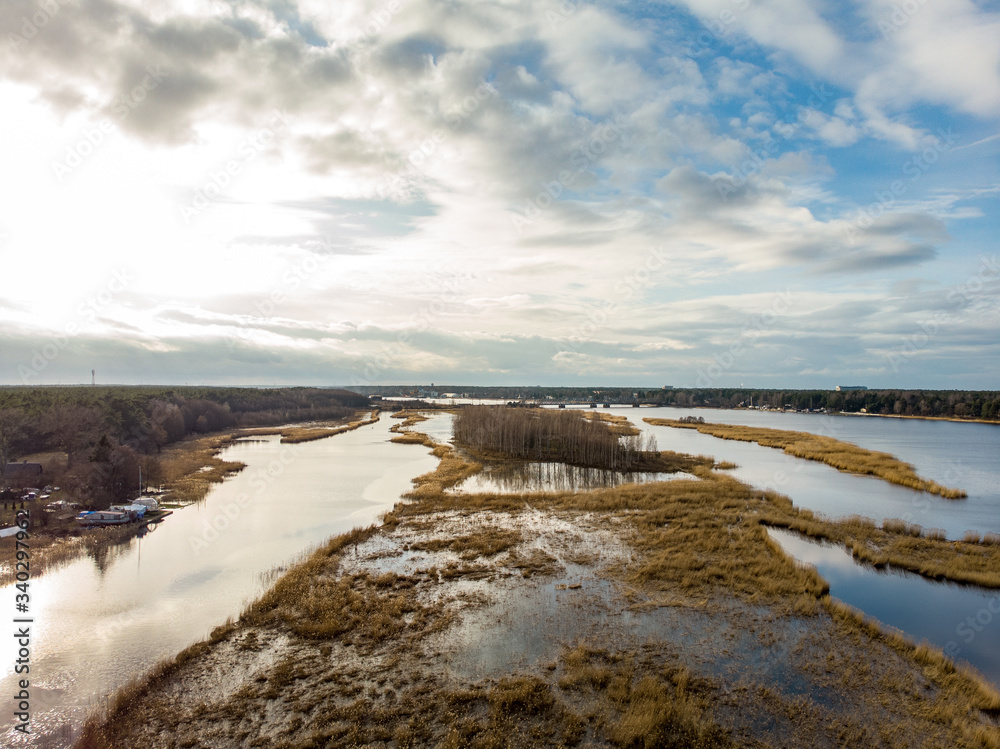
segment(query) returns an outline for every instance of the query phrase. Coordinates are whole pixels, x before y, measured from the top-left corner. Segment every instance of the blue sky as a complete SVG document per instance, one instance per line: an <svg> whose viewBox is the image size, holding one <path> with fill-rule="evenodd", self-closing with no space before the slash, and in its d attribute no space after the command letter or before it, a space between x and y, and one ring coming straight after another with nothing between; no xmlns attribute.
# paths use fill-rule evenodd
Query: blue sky
<svg viewBox="0 0 1000 749"><path fill-rule="evenodd" d="M876 387L996 389L1000 369L998 229L1000 219L1000 2L893 0L679 0L675 2L440 2L435 0L182 2L12 0L0 6L0 103L6 115L0 150L0 252L7 282L0 287L0 383L31 384L99 381L130 383L365 384L422 382L822 387L858 383Z"/></svg>

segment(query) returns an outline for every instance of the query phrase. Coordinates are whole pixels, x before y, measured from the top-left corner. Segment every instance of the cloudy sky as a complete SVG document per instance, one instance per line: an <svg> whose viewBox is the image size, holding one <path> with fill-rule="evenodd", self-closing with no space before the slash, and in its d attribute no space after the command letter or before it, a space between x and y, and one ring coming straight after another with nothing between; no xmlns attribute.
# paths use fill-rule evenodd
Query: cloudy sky
<svg viewBox="0 0 1000 749"><path fill-rule="evenodd" d="M4 0L0 5L0 384L90 382L148 383L351 384L421 383L831 387L838 384L977 389L1000 388L1000 3L985 0L703 0L594 2L546 0Z"/></svg>

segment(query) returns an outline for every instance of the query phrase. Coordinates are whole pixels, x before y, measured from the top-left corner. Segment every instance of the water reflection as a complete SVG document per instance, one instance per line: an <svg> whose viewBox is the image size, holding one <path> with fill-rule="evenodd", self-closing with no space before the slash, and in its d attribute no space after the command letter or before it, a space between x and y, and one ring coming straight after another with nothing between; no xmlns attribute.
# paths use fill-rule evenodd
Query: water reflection
<svg viewBox="0 0 1000 749"><path fill-rule="evenodd" d="M808 540L793 532L772 528L767 531L788 554L801 562L813 565L830 585L831 595L892 627L898 628L918 641L925 640L942 649L957 661L966 661L1000 686L1000 593L974 587L931 581L908 572L879 570L856 563L845 549Z"/></svg>
<svg viewBox="0 0 1000 749"><path fill-rule="evenodd" d="M208 635L211 629L237 613L272 581L274 572L333 535L373 523L411 487L411 478L433 469L437 461L424 446L389 443L391 420L384 418L375 424L325 439L293 445L281 444L277 437L241 442L227 449L222 458L244 461L246 469L213 488L203 501L175 511L155 532L74 561L31 582L31 682L34 695L31 737L13 734L11 712L0 717L0 746L68 747L90 708L119 685ZM16 640L0 638L0 694L15 695ZM14 586L0 587L0 610L14 611Z"/></svg>
<svg viewBox="0 0 1000 749"><path fill-rule="evenodd" d="M660 449L711 456L738 464L732 475L756 487L772 489L790 496L796 505L835 519L860 514L881 523L885 518L898 518L930 528L942 528L950 539L960 538L969 529L983 533L1000 531L1000 427L984 424L814 415L704 409L647 408L630 410L627 414L636 426L656 437ZM748 442L720 439L692 430L645 424L641 417L676 419L688 415L705 417L705 421L804 431L831 436L872 449L888 452L914 465L921 476L966 490L970 496L964 500L948 500L870 477L847 474L819 462L799 459L782 451Z"/></svg>
<svg viewBox="0 0 1000 749"><path fill-rule="evenodd" d="M489 467L465 480L450 491L465 493L489 493L506 494L540 492L574 492L615 487L631 483L646 483L679 479L698 480L694 476L684 473L624 472L573 466L564 463L533 462Z"/></svg>

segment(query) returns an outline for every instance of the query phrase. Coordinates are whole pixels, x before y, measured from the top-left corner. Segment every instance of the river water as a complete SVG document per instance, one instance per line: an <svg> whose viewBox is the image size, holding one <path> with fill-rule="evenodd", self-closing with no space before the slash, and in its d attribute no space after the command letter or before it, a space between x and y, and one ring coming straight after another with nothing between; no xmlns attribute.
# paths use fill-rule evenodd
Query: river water
<svg viewBox="0 0 1000 749"><path fill-rule="evenodd" d="M1000 591L987 591L979 588L932 581L904 571L876 570L869 566L857 564L845 549L807 540L795 533L779 529L768 529L770 534L786 552L801 562L813 565L830 585L830 594L886 625L905 631L914 641L926 641L940 648L957 662L967 662L1000 686Z"/></svg>
<svg viewBox="0 0 1000 749"><path fill-rule="evenodd" d="M149 534L111 552L102 559L81 558L30 583L30 681L32 738L14 732L12 713L19 675L13 673L18 645L12 636L0 637L0 703L0 746L69 747L90 709L114 689L208 635L266 589L282 569L330 537L377 521L411 486L411 479L434 468L438 463L425 446L390 444L392 420L384 416L378 423L326 439L282 446L276 436L237 443L223 452L224 459L244 461L246 469L214 488L203 501L176 511ZM0 589L0 609L9 623L15 608L14 587ZM438 429L437 419L425 423Z"/></svg>
<svg viewBox="0 0 1000 749"><path fill-rule="evenodd" d="M835 519L855 514L870 517L879 522L887 518L898 518L930 528L944 529L949 539L960 538L967 530L1000 533L1000 425L889 418L706 409L649 408L614 410L627 416L637 426L656 437L659 449L706 455L738 464L732 475L759 488L773 489L789 496L799 506ZM919 475L968 492L968 499L950 500L869 477L846 474L824 464L787 455L781 450L733 440L723 440L689 429L647 425L642 418L680 418L684 416L701 416L708 422L745 425L816 433L889 453L913 465Z"/></svg>

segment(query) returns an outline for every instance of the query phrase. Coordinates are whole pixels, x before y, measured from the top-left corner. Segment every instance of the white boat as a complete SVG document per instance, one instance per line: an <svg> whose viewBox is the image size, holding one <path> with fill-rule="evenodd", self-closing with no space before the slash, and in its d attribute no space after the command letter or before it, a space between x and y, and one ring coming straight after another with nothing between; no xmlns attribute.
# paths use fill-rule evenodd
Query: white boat
<svg viewBox="0 0 1000 749"><path fill-rule="evenodd" d="M131 518L127 513L107 510L109 511L89 511L78 514L76 518L77 523L86 526L96 526L124 524L130 522Z"/></svg>
<svg viewBox="0 0 1000 749"><path fill-rule="evenodd" d="M150 497L141 497L138 499L133 501L133 505L142 505L146 507L148 511L155 511L159 509L157 499Z"/></svg>

